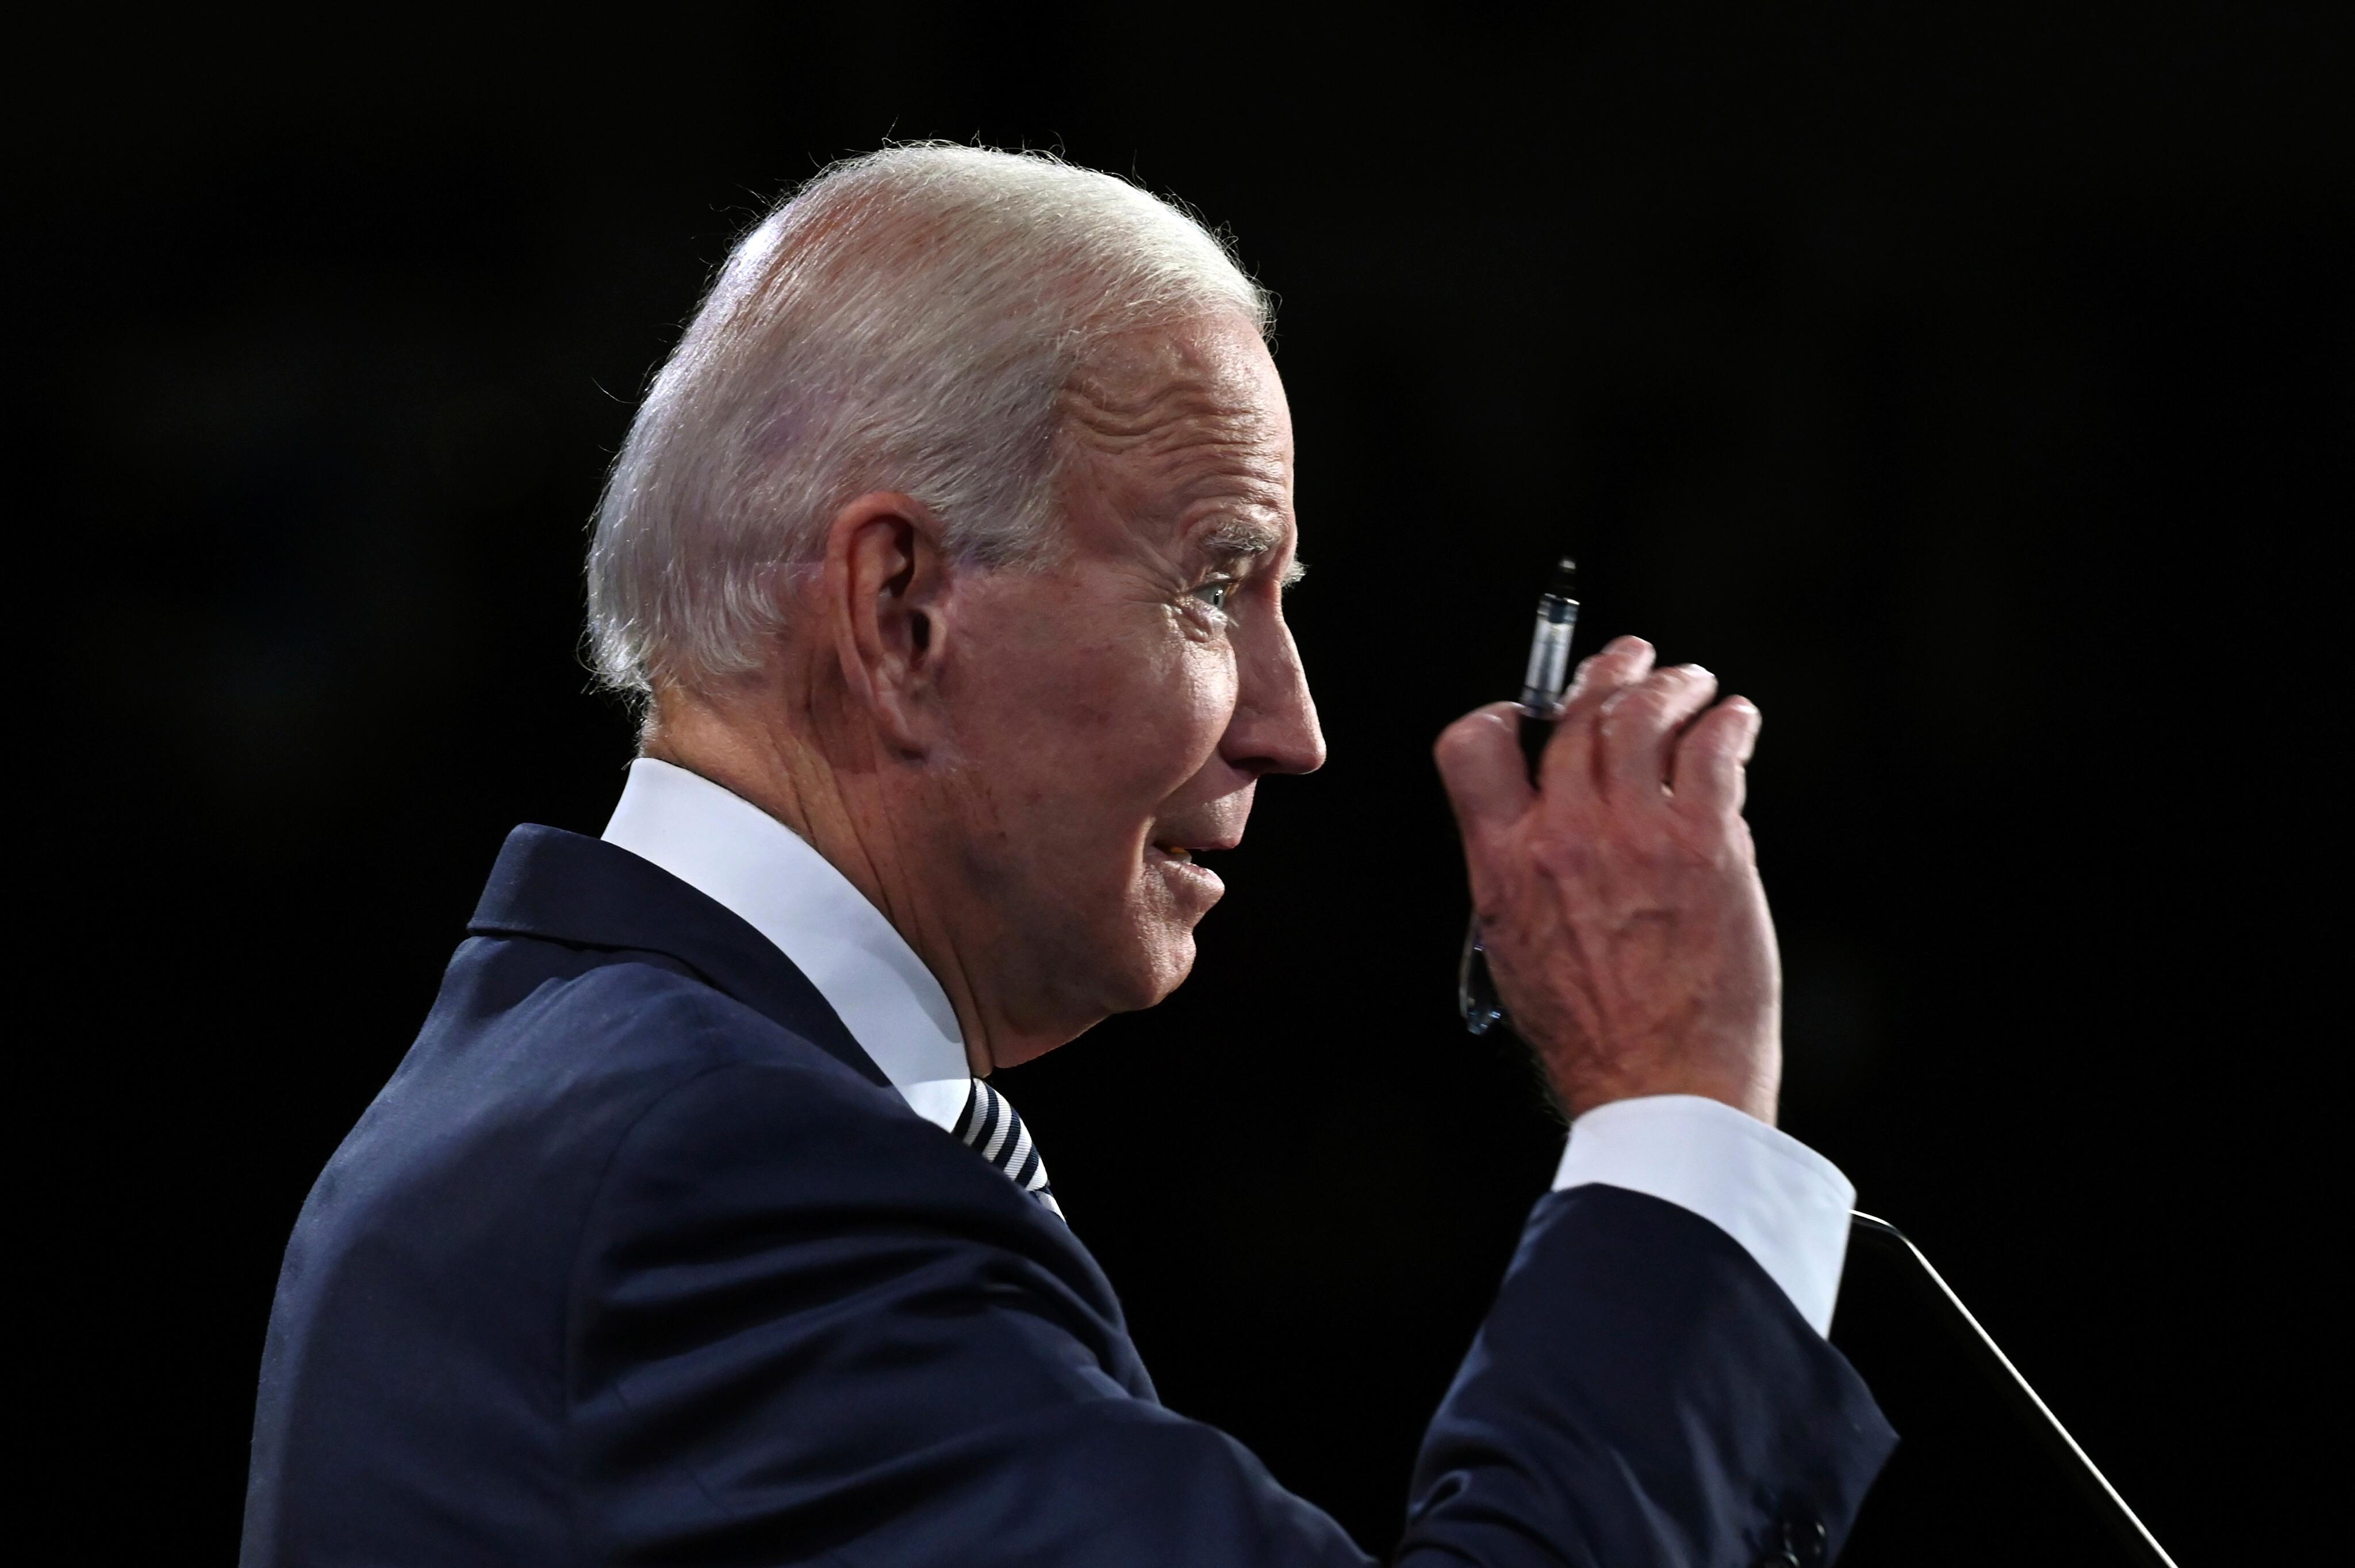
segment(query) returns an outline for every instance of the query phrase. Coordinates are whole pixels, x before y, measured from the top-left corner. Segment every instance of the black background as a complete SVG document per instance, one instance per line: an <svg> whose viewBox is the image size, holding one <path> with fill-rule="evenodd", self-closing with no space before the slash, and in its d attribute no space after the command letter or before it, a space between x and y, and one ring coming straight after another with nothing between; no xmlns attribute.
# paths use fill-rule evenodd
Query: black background
<svg viewBox="0 0 2355 1568"><path fill-rule="evenodd" d="M11 136L20 244L17 571L37 634L17 649L25 901L53 941L20 950L19 1094L38 1441L63 1478L29 1504L82 1522L110 1559L233 1552L254 1374L281 1246L310 1180L405 1048L503 832L519 820L599 830L632 740L578 660L581 528L634 400L734 234L826 159L899 136L1047 146L1184 196L1282 296L1277 351L1297 418L1306 581L1294 611L1333 752L1323 774L1268 786L1187 990L1007 1078L1171 1404L1231 1429L1378 1550L1395 1531L1407 1463L1559 1147L1510 1047L1465 1038L1451 1012L1462 874L1426 748L1447 718L1512 686L1546 561L1569 547L1586 567L1588 645L1626 630L1711 667L1765 710L1752 807L1789 970L1785 1127L1842 1163L1868 1208L1905 1224L2181 1561L2266 1561L2323 1473L2301 1430L2319 1402L2313 1276L2275 1223L2313 1204L2340 1026L2306 1014L2341 985L2314 931L2341 787L2323 549L2350 514L2350 53L2339 10L2221 5L1576 11L1514 21L890 9L824 21L773 9L666 8L600 36L458 22L143 25L96 16L26 58ZM1962 1490L1916 1524L1971 1560L2032 1561L2050 1533L2030 1494Z"/></svg>

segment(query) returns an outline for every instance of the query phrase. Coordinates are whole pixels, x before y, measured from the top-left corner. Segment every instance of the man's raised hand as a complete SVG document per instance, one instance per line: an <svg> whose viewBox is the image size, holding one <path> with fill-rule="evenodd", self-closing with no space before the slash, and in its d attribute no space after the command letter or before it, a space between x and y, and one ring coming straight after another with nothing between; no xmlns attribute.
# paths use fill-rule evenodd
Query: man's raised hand
<svg viewBox="0 0 2355 1568"><path fill-rule="evenodd" d="M1656 669L1650 645L1622 637L1582 663L1532 785L1516 736L1520 709L1506 702L1476 710L1443 731L1434 751L1463 834L1474 903L1499 998L1571 1116L1614 1100L1663 1093L1705 1095L1773 1123L1780 1076L1780 971L1775 939L1742 809L1745 767L1761 724L1758 709L1738 696L1714 705L1716 679L1695 665Z"/></svg>

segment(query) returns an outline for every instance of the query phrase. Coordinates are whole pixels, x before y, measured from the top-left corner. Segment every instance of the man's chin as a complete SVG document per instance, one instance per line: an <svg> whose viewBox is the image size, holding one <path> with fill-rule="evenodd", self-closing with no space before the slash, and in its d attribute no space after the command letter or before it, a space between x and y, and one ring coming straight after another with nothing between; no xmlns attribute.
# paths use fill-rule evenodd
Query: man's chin
<svg viewBox="0 0 2355 1568"><path fill-rule="evenodd" d="M1100 996L1105 1014L1132 1012L1149 1009L1165 1000L1188 980L1194 964L1197 948L1189 923L1168 926L1152 932L1119 963L1109 967Z"/></svg>
<svg viewBox="0 0 2355 1568"><path fill-rule="evenodd" d="M1092 983L1082 990L1070 984L1090 966L1075 960L1062 968L1058 1000L1045 1013L1032 1017L1033 1031L1027 1036L995 1040L991 1049L996 1065L1004 1068L1031 1060L1079 1037L1110 1016L1151 1009L1172 994L1190 974L1196 950L1190 929L1180 929L1099 968Z"/></svg>
<svg viewBox="0 0 2355 1568"><path fill-rule="evenodd" d="M1157 1005L1181 986L1190 975L1196 958L1196 945L1192 928L1189 925L1174 933L1155 955L1151 967L1150 995L1131 1011Z"/></svg>
<svg viewBox="0 0 2355 1568"><path fill-rule="evenodd" d="M1116 967L1116 980L1112 988L1112 1012L1137 1012L1163 1002L1194 972L1194 918L1165 909L1140 922L1136 943Z"/></svg>

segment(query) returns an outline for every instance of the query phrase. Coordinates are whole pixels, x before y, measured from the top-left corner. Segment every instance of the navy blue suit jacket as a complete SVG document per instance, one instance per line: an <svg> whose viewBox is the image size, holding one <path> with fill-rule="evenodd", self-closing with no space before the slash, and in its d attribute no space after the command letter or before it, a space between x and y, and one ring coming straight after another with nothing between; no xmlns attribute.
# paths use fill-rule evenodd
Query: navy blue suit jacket
<svg viewBox="0 0 2355 1568"><path fill-rule="evenodd" d="M419 1040L316 1182L289 1245L263 1357L242 1553L248 1568L283 1564L1362 1564L1367 1560L1326 1514L1284 1490L1240 1444L1158 1404L1111 1287L1074 1234L957 1140L912 1114L801 973L740 917L624 850L542 827L511 835ZM1418 1564L1750 1563L1782 1542L1837 1545L1894 1439L1859 1379L1737 1243L1685 1210L1631 1192L1588 1186L1540 1199L1494 1308L1428 1432L1395 1561Z"/></svg>

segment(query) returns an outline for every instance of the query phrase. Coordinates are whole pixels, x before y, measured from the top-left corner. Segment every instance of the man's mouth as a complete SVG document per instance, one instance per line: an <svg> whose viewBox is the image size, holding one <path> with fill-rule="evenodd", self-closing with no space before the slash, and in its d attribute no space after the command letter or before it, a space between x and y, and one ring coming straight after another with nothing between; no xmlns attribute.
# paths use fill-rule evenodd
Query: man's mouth
<svg viewBox="0 0 2355 1568"><path fill-rule="evenodd" d="M1224 895L1224 882L1216 872L1196 858L1206 853L1233 848L1241 840L1241 832L1224 832L1207 826L1192 833L1170 833L1150 839L1144 852L1143 865L1176 895L1179 908L1199 915Z"/></svg>
<svg viewBox="0 0 2355 1568"><path fill-rule="evenodd" d="M1195 854L1233 848L1240 839L1240 833L1230 837L1199 840L1174 837L1153 840L1148 846L1147 858L1158 857L1181 863L1192 863Z"/></svg>

